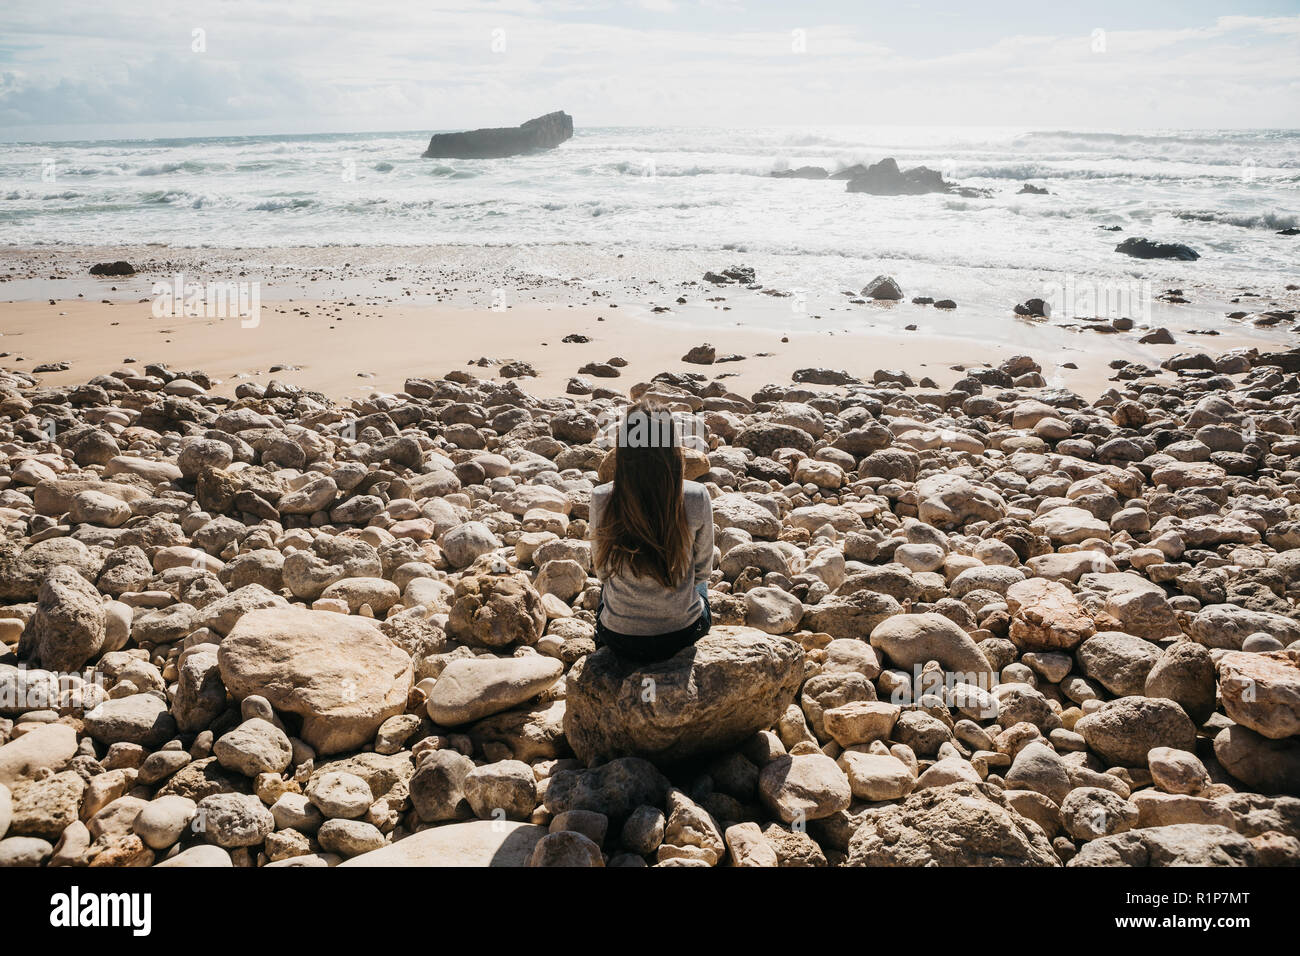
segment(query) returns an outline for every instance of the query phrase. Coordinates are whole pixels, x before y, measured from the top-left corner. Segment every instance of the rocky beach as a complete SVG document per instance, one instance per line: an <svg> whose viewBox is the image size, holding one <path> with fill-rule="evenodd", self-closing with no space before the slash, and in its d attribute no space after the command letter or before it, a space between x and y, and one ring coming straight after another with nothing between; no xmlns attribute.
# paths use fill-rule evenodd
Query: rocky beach
<svg viewBox="0 0 1300 956"><path fill-rule="evenodd" d="M123 278L121 294L82 302L11 253L10 283L50 283L52 299L4 305L6 358L0 359L0 866L1071 866L1276 866L1300 864L1300 360L1281 327L1244 342L1179 338L1138 360L1116 349L1145 330L1089 331L1078 362L955 343L908 345L903 331L836 338L683 328L631 336L637 319L561 298L472 322L450 300L422 314L343 296L263 305L263 325L155 319ZM707 437L685 467L712 495L718 552L708 594L716 627L694 649L636 668L592 642L597 597L586 522L591 490L611 473L604 430L630 400L659 398ZM463 331L422 352L394 347L411 325L438 315ZM1259 290L1292 321L1285 289ZM358 339L329 340L330 324L357 328ZM658 299L626 293L648 313Z"/></svg>
<svg viewBox="0 0 1300 956"><path fill-rule="evenodd" d="M566 940L589 926L669 945L726 931L733 946L772 947L775 922L813 926L817 945L935 945L937 940L1125 947L1192 934L1217 950L1273 945L1291 930L1293 889L1273 871L1300 865L1300 10L1294 3L998 5L545 0L174 4L55 0L0 8L0 739L0 907L20 945L177 945L198 931L257 944L384 928L438 944L459 933ZM734 883L729 897L683 897L682 884L609 882L600 868L790 868L811 923L771 888Z"/></svg>

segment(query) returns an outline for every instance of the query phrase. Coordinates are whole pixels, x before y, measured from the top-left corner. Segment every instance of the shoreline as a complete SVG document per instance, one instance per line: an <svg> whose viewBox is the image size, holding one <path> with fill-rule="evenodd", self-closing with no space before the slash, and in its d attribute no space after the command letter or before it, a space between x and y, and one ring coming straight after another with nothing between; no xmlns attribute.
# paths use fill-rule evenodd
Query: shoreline
<svg viewBox="0 0 1300 956"><path fill-rule="evenodd" d="M1065 320L1022 320L994 298L961 303L951 312L912 303L861 302L850 290L809 290L799 298L696 280L666 282L650 276L658 262L652 253L610 257L590 249L581 273L565 277L528 268L530 247L458 248L351 247L219 248L69 246L56 248L0 248L0 327L0 365L20 372L49 363L70 363L66 371L39 373L41 381L64 386L121 368L126 359L206 371L223 381L216 393L231 395L240 381L276 378L339 398L398 391L410 375L443 375L455 367L493 378L499 369L470 364L481 358L527 362L539 373L520 382L538 394L560 394L583 365L620 356L629 362L617 378L590 378L594 385L622 390L664 371L704 373L745 394L771 382L788 382L795 368L839 368L868 382L877 368L897 368L946 388L967 368L1028 354L1042 365L1048 385L1072 389L1090 400L1113 386L1112 359L1152 368L1181 351L1276 350L1296 345L1284 324L1261 330L1222 317L1227 310L1297 307L1297 290L1278 290L1235 304L1194 298L1190 304L1151 303L1151 325L1172 330L1175 345L1140 345L1145 326L1110 334L1071 329ZM256 282L261 302L260 325L244 330L237 319L152 315L152 286L171 284L177 272L189 281ZM685 353L707 341L722 354L744 354L742 362L697 365L681 362ZM140 271L128 277L91 277L91 263L128 260ZM738 253L723 251L707 260L719 267ZM594 339L581 345L561 342L571 332Z"/></svg>
<svg viewBox="0 0 1300 956"><path fill-rule="evenodd" d="M539 394L561 394L583 365L619 357L628 361L618 378L589 378L593 385L621 390L663 371L703 373L744 395L810 366L844 371L868 382L877 369L899 369L947 388L965 369L1027 354L1041 364L1048 386L1070 388L1091 401L1114 384L1112 360L1154 367L1180 351L1283 350L1296 342L1286 323L1260 329L1222 317L1230 309L1296 308L1300 295L1296 290L1244 298L1237 304L1200 300L1181 305L1152 301L1150 326L1170 329L1175 344L1141 345L1146 325L1108 334L1071 328L1065 319L1029 320L1012 315L1010 305L992 301L961 302L953 312L909 302L864 302L849 290L774 296L761 289L691 280L674 283L647 276L657 264L653 255L589 256L582 275L563 277L526 270L529 249L459 250L460 258L437 257L438 249L307 247L251 250L73 246L47 249L0 249L0 320L0 367L21 371L48 364L70 363L67 369L39 374L42 383L68 385L136 363L162 362L174 369L203 369L222 381L216 393L231 395L240 381L276 378L341 399L401 390L410 375L437 376L456 368L495 378L499 365L473 366L478 359L528 362L539 374L520 383ZM240 319L152 315L154 282L170 287L178 272L189 282L255 282L261 306L258 327L242 328ZM682 362L688 350L705 343L745 360L705 366ZM128 277L91 277L90 264L122 258L141 270ZM581 345L561 342L573 332L592 339ZM720 264L736 254L724 250L710 260Z"/></svg>
<svg viewBox="0 0 1300 956"><path fill-rule="evenodd" d="M1027 354L1041 363L1048 385L1069 388L1091 401L1114 384L1109 363L1119 352L1095 347L1082 335L1077 349L1058 357L1079 367L1067 369L1032 349L918 333L876 332L777 332L748 328L701 328L639 317L632 310L528 305L499 312L453 306L344 307L328 302L263 303L259 325L243 329L239 319L153 318L148 305L75 302L0 304L0 368L29 372L43 363L68 363L67 369L37 373L40 382L56 386L77 384L121 368L161 362L174 370L203 369L215 378L213 393L230 396L242 381L275 379L319 391L336 400L400 391L408 376L438 377L459 369L481 378L498 378L501 363L527 361L539 374L518 378L521 387L537 395L560 395L584 365L620 358L627 362L616 379L581 375L594 385L622 391L663 371L700 373L721 380L729 390L747 395L770 383L789 383L796 368L840 369L868 382L877 369L898 369L946 388L964 375L962 370ZM738 353L744 360L703 365L681 361L689 350L708 342L719 354ZM1183 349L1176 345L1148 347L1165 359ZM565 343L561 339L573 333L591 338L587 343ZM1223 351L1220 336L1207 345L1212 355ZM499 364L473 365L483 357Z"/></svg>

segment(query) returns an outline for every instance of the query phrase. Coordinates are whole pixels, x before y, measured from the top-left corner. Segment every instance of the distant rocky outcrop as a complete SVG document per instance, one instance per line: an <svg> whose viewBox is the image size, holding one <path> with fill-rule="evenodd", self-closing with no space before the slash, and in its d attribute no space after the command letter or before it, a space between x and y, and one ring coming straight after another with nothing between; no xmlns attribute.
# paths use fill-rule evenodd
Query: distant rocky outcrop
<svg viewBox="0 0 1300 956"><path fill-rule="evenodd" d="M989 197L991 190L961 186L944 180L940 172L921 165L902 172L894 158L886 158L872 165L854 164L830 173L821 166L808 166L772 171L769 177L778 179L835 180L848 181L847 191L890 196L941 193L971 198ZM1036 187L1027 187L1022 192L1047 192Z"/></svg>
<svg viewBox="0 0 1300 956"><path fill-rule="evenodd" d="M573 136L573 121L570 115L562 111L556 111L530 120L514 128L487 128L455 133L440 133L433 136L422 158L478 159L507 157L556 147Z"/></svg>
<svg viewBox="0 0 1300 956"><path fill-rule="evenodd" d="M833 174L831 179L848 179L847 191L889 196L943 193L972 197L987 195L984 191L957 185L944 180L940 172L921 165L902 172L894 158L886 158L870 166L855 165Z"/></svg>
<svg viewBox="0 0 1300 956"><path fill-rule="evenodd" d="M826 169L816 166L804 166L794 169L778 170L771 173L772 178L789 178L818 180L827 179L829 175Z"/></svg>
<svg viewBox="0 0 1300 956"><path fill-rule="evenodd" d="M1136 258L1147 259L1175 259L1185 261L1193 261L1200 258L1199 253L1182 243L1162 243L1143 238L1134 238L1130 237L1116 246L1114 250Z"/></svg>

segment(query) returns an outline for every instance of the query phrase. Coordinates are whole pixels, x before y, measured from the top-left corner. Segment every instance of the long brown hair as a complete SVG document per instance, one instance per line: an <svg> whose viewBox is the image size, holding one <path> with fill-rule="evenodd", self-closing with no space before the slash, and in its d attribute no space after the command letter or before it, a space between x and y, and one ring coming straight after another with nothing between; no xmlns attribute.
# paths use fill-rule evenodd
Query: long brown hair
<svg viewBox="0 0 1300 956"><path fill-rule="evenodd" d="M677 425L667 408L656 401L644 401L631 407L619 423L612 491L594 537L594 565L612 575L627 573L654 578L668 588L677 587L690 570L692 553L691 538L683 497L683 455Z"/></svg>

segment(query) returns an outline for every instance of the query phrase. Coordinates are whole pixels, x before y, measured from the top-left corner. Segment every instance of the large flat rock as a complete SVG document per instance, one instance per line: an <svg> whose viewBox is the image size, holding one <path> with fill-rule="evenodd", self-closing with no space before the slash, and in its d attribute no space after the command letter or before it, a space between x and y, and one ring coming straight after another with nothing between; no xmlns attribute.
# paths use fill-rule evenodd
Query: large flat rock
<svg viewBox="0 0 1300 956"><path fill-rule="evenodd" d="M527 865L535 844L549 831L544 826L515 822L478 820L440 826L414 834L386 847L358 855L342 863L340 867L522 867Z"/></svg>
<svg viewBox="0 0 1300 956"><path fill-rule="evenodd" d="M371 619L295 607L256 609L242 616L219 646L218 661L221 677L227 689L238 701L252 694L264 696L277 710L302 716L301 737L322 755L356 749L371 740L382 721L404 711L414 675L409 655L392 643Z"/></svg>
<svg viewBox="0 0 1300 956"><path fill-rule="evenodd" d="M564 731L577 757L589 763L624 756L642 756L653 760L672 761L736 746L757 731L771 727L793 700L803 675L804 650L796 642L744 627L718 626L697 643L664 661L639 665L619 657L606 647L575 664L568 676Z"/></svg>
<svg viewBox="0 0 1300 956"><path fill-rule="evenodd" d="M536 696L551 686L563 675L563 664L559 660L539 655L525 657L460 659L450 662L440 674L429 696L426 707L430 718L437 723L447 726L458 726L507 710Z"/></svg>
<svg viewBox="0 0 1300 956"><path fill-rule="evenodd" d="M10 787L25 780L34 779L45 769L58 771L75 755L77 748L77 733L71 726L61 723L51 723L37 728L0 747L0 783Z"/></svg>
<svg viewBox="0 0 1300 956"><path fill-rule="evenodd" d="M461 159L502 158L535 151L555 148L573 135L573 118L562 111L556 111L527 121L518 127L486 128L462 132L433 134L423 158L446 158Z"/></svg>

